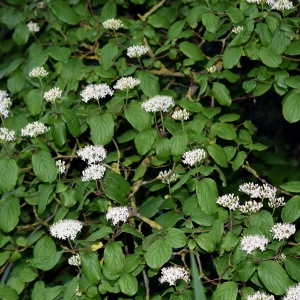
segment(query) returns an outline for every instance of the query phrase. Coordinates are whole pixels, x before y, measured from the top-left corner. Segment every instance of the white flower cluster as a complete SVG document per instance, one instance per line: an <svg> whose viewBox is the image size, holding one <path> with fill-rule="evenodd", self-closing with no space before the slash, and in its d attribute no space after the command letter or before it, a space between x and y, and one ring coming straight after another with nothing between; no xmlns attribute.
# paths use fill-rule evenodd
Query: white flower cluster
<svg viewBox="0 0 300 300"><path fill-rule="evenodd" d="M82 222L75 220L65 219L67 220L61 220L57 222L50 226L50 234L54 237L65 240L65 239L69 239L74 240L76 237L77 233L81 231L82 227Z"/></svg>
<svg viewBox="0 0 300 300"><path fill-rule="evenodd" d="M105 148L103 146L99 145L89 145L77 151L78 156L89 164L100 162L101 162L106 158L107 152Z"/></svg>
<svg viewBox="0 0 300 300"><path fill-rule="evenodd" d="M21 130L21 135L23 136L27 136L34 137L38 135L42 134L50 130L50 128L46 126L42 123L38 121L34 121L36 122L30 123L23 128Z"/></svg>
<svg viewBox="0 0 300 300"><path fill-rule="evenodd" d="M240 205L239 208L240 211L247 214L251 214L256 212L260 210L263 206L263 204L254 200L250 201L246 201L244 205Z"/></svg>
<svg viewBox="0 0 300 300"><path fill-rule="evenodd" d="M108 220L112 220L113 225L115 225L120 221L126 222L130 215L129 210L127 206L122 206L124 207L116 207L110 208L106 214L106 219Z"/></svg>
<svg viewBox="0 0 300 300"><path fill-rule="evenodd" d="M8 96L7 92L5 91L0 90L0 114L5 118L7 118L9 113L9 108L12 104L10 98Z"/></svg>
<svg viewBox="0 0 300 300"><path fill-rule="evenodd" d="M297 283L297 284L290 286L287 290L286 294L283 299L284 300L299 300L300 298L300 283Z"/></svg>
<svg viewBox="0 0 300 300"><path fill-rule="evenodd" d="M160 179L163 184L169 184L173 182L177 181L178 177L179 179L179 174L175 173L172 173L172 170L167 170L169 171L164 170L166 171L160 171L157 177L159 179Z"/></svg>
<svg viewBox="0 0 300 300"><path fill-rule="evenodd" d="M243 29L243 26L236 26L238 27L234 27L232 30L232 32L237 34L243 31L244 27Z"/></svg>
<svg viewBox="0 0 300 300"><path fill-rule="evenodd" d="M148 48L143 45L138 46L134 45L135 46L130 46L127 50L127 56L131 58L138 57L139 57L147 53L148 52Z"/></svg>
<svg viewBox="0 0 300 300"><path fill-rule="evenodd" d="M86 182L85 181L102 179L104 175L106 168L106 167L100 164L90 164L82 173L82 181Z"/></svg>
<svg viewBox="0 0 300 300"><path fill-rule="evenodd" d="M29 32L30 32L34 33L39 32L40 28L39 28L38 24L31 21L27 23L27 25Z"/></svg>
<svg viewBox="0 0 300 300"><path fill-rule="evenodd" d="M296 232L296 228L294 224L286 223L277 223L271 228L270 232L273 233L273 238L276 239L280 240L287 239Z"/></svg>
<svg viewBox="0 0 300 300"><path fill-rule="evenodd" d="M111 18L112 19L109 19L103 22L103 25L105 29L110 29L117 30L122 27L123 27L123 23L119 19L115 19Z"/></svg>
<svg viewBox="0 0 300 300"><path fill-rule="evenodd" d="M39 78L46 77L49 73L43 68L45 67L37 67L33 69L29 72L29 76L31 77L35 77Z"/></svg>
<svg viewBox="0 0 300 300"><path fill-rule="evenodd" d="M276 192L276 188L275 188L268 184L263 184L263 186L258 185L260 184L255 184L251 182L249 183L245 183L239 186L239 191L243 192L250 196L252 198L262 198L260 199L269 198L275 198Z"/></svg>
<svg viewBox="0 0 300 300"><path fill-rule="evenodd" d="M189 278L189 274L187 270L185 268L175 266L177 267L166 267L161 270L161 272L162 276L159 279L160 283L166 282L169 283L170 286L175 285L176 281L180 279L185 281L188 282Z"/></svg>
<svg viewBox="0 0 300 300"><path fill-rule="evenodd" d="M270 198L268 202L269 207L274 209L285 205L284 197L280 197L278 198Z"/></svg>
<svg viewBox="0 0 300 300"><path fill-rule="evenodd" d="M132 89L139 84L140 84L140 80L132 77L133 76L129 76L127 77L123 77L118 80L114 86L115 89L119 90L128 91L130 89Z"/></svg>
<svg viewBox="0 0 300 300"><path fill-rule="evenodd" d="M49 90L49 91L44 93L44 97L46 101L50 102L54 102L55 101L61 97L63 91L60 88L56 87Z"/></svg>
<svg viewBox="0 0 300 300"><path fill-rule="evenodd" d="M81 259L79 254L75 255L74 255L69 258L68 261L69 264L75 266L79 267L81 264Z"/></svg>
<svg viewBox="0 0 300 300"><path fill-rule="evenodd" d="M174 101L173 101L172 97L169 96L165 96L157 95L153 97L142 103L141 107L147 111L148 112L157 112L161 111L163 112L167 112L170 107L174 107L175 105Z"/></svg>
<svg viewBox="0 0 300 300"><path fill-rule="evenodd" d="M86 103L90 101L88 100L94 99L99 100L100 98L104 98L108 95L112 96L113 95L113 91L106 83L102 83L100 84L91 84L87 85L85 89L80 93L81 98L82 96L82 101L86 102Z"/></svg>
<svg viewBox="0 0 300 300"><path fill-rule="evenodd" d="M15 139L15 131L9 131L7 128L3 127L5 128L0 128L0 142L5 142L3 143L7 142L12 141Z"/></svg>
<svg viewBox="0 0 300 300"><path fill-rule="evenodd" d="M280 11L292 9L294 6L292 1L284 0L267 0L267 4L271 6L272 9L278 10Z"/></svg>
<svg viewBox="0 0 300 300"><path fill-rule="evenodd" d="M184 120L188 120L189 118L190 113L185 109L181 110L178 110L174 111L173 115L172 113L172 118L175 120L179 120L183 121Z"/></svg>
<svg viewBox="0 0 300 300"><path fill-rule="evenodd" d="M268 243L269 242L266 236L262 235L249 235L242 237L241 244L241 249L249 254L251 254L252 251L258 248L263 252L264 250L265 252L265 247Z"/></svg>
<svg viewBox="0 0 300 300"><path fill-rule="evenodd" d="M265 1L266 0L245 0L249 3L255 3L259 4Z"/></svg>
<svg viewBox="0 0 300 300"><path fill-rule="evenodd" d="M247 299L245 300L275 300L274 296L273 295L269 295L263 292L257 291L259 292L256 292L252 295L247 296Z"/></svg>
<svg viewBox="0 0 300 300"><path fill-rule="evenodd" d="M207 68L207 70L209 73L213 73L217 71L217 69L215 65L212 66Z"/></svg>
<svg viewBox="0 0 300 300"><path fill-rule="evenodd" d="M61 174L65 173L65 168L66 170L65 165L65 161L59 160L58 159L55 163L58 169Z"/></svg>
<svg viewBox="0 0 300 300"><path fill-rule="evenodd" d="M234 210L238 208L239 208L239 197L234 195L235 194L227 194L222 196L221 196L216 199L216 202L220 205L224 207L230 208L228 209L230 210Z"/></svg>
<svg viewBox="0 0 300 300"><path fill-rule="evenodd" d="M185 164L187 164L191 166L195 165L196 163L201 161L202 159L206 158L206 152L202 149L196 149L185 152L182 156L183 160L181 161Z"/></svg>

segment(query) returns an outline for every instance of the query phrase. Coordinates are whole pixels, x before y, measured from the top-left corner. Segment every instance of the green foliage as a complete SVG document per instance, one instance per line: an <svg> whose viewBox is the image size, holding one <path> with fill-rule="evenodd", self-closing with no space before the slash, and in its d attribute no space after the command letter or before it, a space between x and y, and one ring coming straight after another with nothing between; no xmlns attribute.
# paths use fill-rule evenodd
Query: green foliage
<svg viewBox="0 0 300 300"><path fill-rule="evenodd" d="M277 10L265 2L259 5L243 0L234 1L202 0L149 1L141 0L96 1L76 0L29 1L7 0L0 8L0 34L2 38L0 53L0 122L0 233L1 299L123 299L130 297L134 299L245 299L259 290L282 297L290 286L299 281L299 231L280 239L271 230L280 222L300 224L300 183L298 174L290 171L281 153L263 154L268 147L261 143L259 130L248 118L238 100L254 99L264 102L270 93L282 100L282 114L287 122L294 123L300 120L298 60L300 56L298 2L289 10ZM258 187L259 194L242 193L241 185L249 178L269 183L280 188L263 195L272 185ZM264 247L251 250L243 248L243 239L250 235L264 235L268 242ZM38 121L48 129L24 134L25 126ZM55 230L55 225L63 224L67 220L79 220L80 227L74 234L72 225ZM143 54L130 54L129 46L143 46L148 50ZM156 103L144 109L141 105L154 96L162 97ZM117 82L121 79L140 82L118 88ZM42 66L46 74L32 77L31 71ZM86 146L98 146L97 150L81 155ZM238 204L230 206L227 200L239 196ZM251 212L246 208L255 206L250 200L261 206ZM176 276L177 272L186 272L186 276ZM108 22L116 22L110 29ZM54 88L61 92L55 96Z"/></svg>

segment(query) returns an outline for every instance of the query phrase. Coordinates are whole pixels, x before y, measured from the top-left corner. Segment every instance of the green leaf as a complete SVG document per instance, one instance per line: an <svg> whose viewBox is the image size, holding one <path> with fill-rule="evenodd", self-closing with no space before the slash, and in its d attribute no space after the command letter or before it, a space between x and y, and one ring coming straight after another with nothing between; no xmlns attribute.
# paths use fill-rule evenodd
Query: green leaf
<svg viewBox="0 0 300 300"><path fill-rule="evenodd" d="M141 232L139 231L131 226L131 225L124 223L123 223L121 227L121 231L127 233L128 233L134 236L141 238L143 238L143 234L139 233Z"/></svg>
<svg viewBox="0 0 300 300"><path fill-rule="evenodd" d="M124 179L124 177L111 170L107 169L105 173L105 175L103 181L104 192L107 197L118 202L123 205L125 204L125 200L126 196L130 193L131 187L127 180Z"/></svg>
<svg viewBox="0 0 300 300"><path fill-rule="evenodd" d="M184 26L186 22L185 20L181 20L172 24L169 29L167 35L167 39L172 40L178 38L179 34L181 33Z"/></svg>
<svg viewBox="0 0 300 300"><path fill-rule="evenodd" d="M14 94L19 93L23 88L25 84L26 80L26 78L23 70L18 69L12 73L7 81L7 87L10 92Z"/></svg>
<svg viewBox="0 0 300 300"><path fill-rule="evenodd" d="M75 12L66 1L60 0L54 0L48 5L50 6L52 11L57 18L63 22L68 24L71 25L75 25L79 23L80 19L79 14L78 16Z"/></svg>
<svg viewBox="0 0 300 300"><path fill-rule="evenodd" d="M42 91L38 89L32 89L27 95L26 99L25 97L25 102L31 115L33 116L37 115L41 112L43 105L44 100L43 99Z"/></svg>
<svg viewBox="0 0 300 300"><path fill-rule="evenodd" d="M90 241L93 242L97 240L99 240L103 238L112 233L112 229L109 227L104 226L102 225L99 230L96 231L91 234L86 240L86 241Z"/></svg>
<svg viewBox="0 0 300 300"><path fill-rule="evenodd" d="M210 235L212 236L213 240L215 243L219 243L224 233L224 222L222 220L218 219L216 219L213 224L211 228Z"/></svg>
<svg viewBox="0 0 300 300"><path fill-rule="evenodd" d="M73 207L76 203L77 201L75 196L76 192L74 189L67 189L61 193L61 201L63 206L67 208Z"/></svg>
<svg viewBox="0 0 300 300"><path fill-rule="evenodd" d="M145 255L145 259L148 266L154 269L158 269L169 260L172 254L172 247L168 241L166 240L159 239L152 243L148 249Z"/></svg>
<svg viewBox="0 0 300 300"><path fill-rule="evenodd" d="M33 154L32 157L32 164L34 173L44 182L52 183L56 178L57 176L58 171L55 165L54 160L51 156L49 152L42 150L38 152Z"/></svg>
<svg viewBox="0 0 300 300"><path fill-rule="evenodd" d="M298 75L296 76L292 76L285 78L284 79L284 83L288 86L296 89L299 88L300 84L300 76Z"/></svg>
<svg viewBox="0 0 300 300"><path fill-rule="evenodd" d="M289 55L299 55L300 53L300 40L295 40L291 41L291 42L287 48L285 53Z"/></svg>
<svg viewBox="0 0 300 300"><path fill-rule="evenodd" d="M213 89L214 95L217 101L222 105L230 106L232 101L231 99L229 90L226 87L226 86L221 83L217 82L214 82L213 85Z"/></svg>
<svg viewBox="0 0 300 300"><path fill-rule="evenodd" d="M15 228L19 221L20 211L20 206L19 199L11 196L10 196L5 199L6 200L1 200L0 205L0 227L3 231L8 232L12 231Z"/></svg>
<svg viewBox="0 0 300 300"><path fill-rule="evenodd" d="M202 16L202 22L203 24L209 32L214 33L216 32L219 26L219 17L214 14L215 13L209 12L205 12Z"/></svg>
<svg viewBox="0 0 300 300"><path fill-rule="evenodd" d="M14 289L7 287L0 287L0 298L4 300L18 300L19 298L19 297L18 293Z"/></svg>
<svg viewBox="0 0 300 300"><path fill-rule="evenodd" d="M230 69L234 67L239 61L241 57L243 48L240 46L232 46L225 49L223 56L223 67L226 69Z"/></svg>
<svg viewBox="0 0 300 300"><path fill-rule="evenodd" d="M249 280L252 276L256 269L256 268L255 264L253 260L248 259L246 260L241 262L237 265L236 270L242 282L245 282Z"/></svg>
<svg viewBox="0 0 300 300"><path fill-rule="evenodd" d="M73 137L77 137L81 134L81 130L79 121L74 111L70 109L64 108L61 117L62 115L62 120L66 123L69 131L72 135Z"/></svg>
<svg viewBox="0 0 300 300"><path fill-rule="evenodd" d="M180 43L179 46L180 50L188 57L195 61L199 61L204 59L204 56L202 52L198 46L190 42L185 41L185 42Z"/></svg>
<svg viewBox="0 0 300 300"><path fill-rule="evenodd" d="M151 73L147 71L137 71L136 73L136 77L141 81L140 85L139 85L143 93L148 97L152 97L159 94L160 90L160 86L157 77Z"/></svg>
<svg viewBox="0 0 300 300"><path fill-rule="evenodd" d="M208 233L201 233L196 239L196 241L200 248L204 250L209 253L211 253L215 251L216 245L212 236Z"/></svg>
<svg viewBox="0 0 300 300"><path fill-rule="evenodd" d="M207 146L207 150L209 154L214 160L217 164L223 167L227 167L228 165L227 155L226 154L222 147L216 144L212 144Z"/></svg>
<svg viewBox="0 0 300 300"><path fill-rule="evenodd" d="M186 150L187 143L188 141L188 137L186 133L182 132L176 132L178 133L174 133L170 140L169 145L171 152L172 155L175 155L179 156L183 154Z"/></svg>
<svg viewBox="0 0 300 300"><path fill-rule="evenodd" d="M132 296L136 294L138 290L138 283L136 277L131 274L123 272L120 277L118 281L118 284L122 293L123 293L129 296Z"/></svg>
<svg viewBox="0 0 300 300"><path fill-rule="evenodd" d="M221 246L224 250L229 251L236 246L239 242L239 237L234 234L234 233L230 231L226 233L222 240Z"/></svg>
<svg viewBox="0 0 300 300"><path fill-rule="evenodd" d="M49 256L47 256L39 257L28 260L28 261L33 267L38 268L42 270L47 271L53 268L57 263L61 257L64 252L65 251L61 251Z"/></svg>
<svg viewBox="0 0 300 300"><path fill-rule="evenodd" d="M72 52L72 51L70 48L62 47L56 45L52 45L47 48L47 50L49 55L56 60L62 62L66 64L67 63L70 56Z"/></svg>
<svg viewBox="0 0 300 300"><path fill-rule="evenodd" d="M101 271L100 262L98 256L98 254L94 252L82 252L80 253L81 263L82 267L81 268L82 273L85 275L88 282L94 284L98 284L101 277Z"/></svg>
<svg viewBox="0 0 300 300"><path fill-rule="evenodd" d="M103 5L101 12L101 20L103 21L107 20L111 18L116 18L117 11L116 4L116 3L108 1Z"/></svg>
<svg viewBox="0 0 300 300"><path fill-rule="evenodd" d="M300 267L300 263L299 259L292 257L289 256L285 258L284 261L285 268L289 276L295 280L295 281L300 282L300 271L299 273Z"/></svg>
<svg viewBox="0 0 300 300"><path fill-rule="evenodd" d="M103 259L106 267L112 275L116 275L121 273L123 269L125 260L125 257L121 247L120 242L111 242L105 246L104 255Z"/></svg>
<svg viewBox="0 0 300 300"><path fill-rule="evenodd" d="M234 171L238 170L243 164L247 156L246 152L242 151L241 151L239 152L238 152L235 158L232 162L232 167Z"/></svg>
<svg viewBox="0 0 300 300"><path fill-rule="evenodd" d="M283 222L290 223L295 221L299 219L300 217L300 196L295 196L286 202L286 203L281 212L281 217L283 221Z"/></svg>
<svg viewBox="0 0 300 300"><path fill-rule="evenodd" d="M286 36L283 31L278 28L277 28L275 32L272 36L272 38L271 42L268 47L270 50L277 54L282 54L284 53L291 42L291 39Z"/></svg>
<svg viewBox="0 0 300 300"><path fill-rule="evenodd" d="M283 268L278 262L272 261L263 261L258 267L258 274L259 278L269 292L276 295L281 295L285 294L288 287L290 286L291 282L287 274Z"/></svg>
<svg viewBox="0 0 300 300"><path fill-rule="evenodd" d="M259 55L263 63L267 66L273 68L278 68L282 61L282 56L273 52L272 50L266 47L261 47L259 51Z"/></svg>
<svg viewBox="0 0 300 300"><path fill-rule="evenodd" d="M180 229L176 228L172 228L167 232L166 237L166 239L169 241L170 245L174 248L180 248L185 246L187 242L187 238L183 232Z"/></svg>
<svg viewBox="0 0 300 300"><path fill-rule="evenodd" d="M55 186L50 184L40 184L39 186L38 193L39 191L38 200L38 214L42 214L45 210L47 205L53 198L53 197L54 196L50 197L53 191Z"/></svg>
<svg viewBox="0 0 300 300"><path fill-rule="evenodd" d="M51 127L51 133L55 144L60 147L64 145L66 142L66 126L64 122L60 119L56 120L55 121Z"/></svg>
<svg viewBox="0 0 300 300"><path fill-rule="evenodd" d="M97 145L105 145L109 143L113 138L114 134L114 121L111 114L105 114L103 115L96 115L91 118L89 122L89 123L91 130L91 138L94 144Z"/></svg>
<svg viewBox="0 0 300 300"><path fill-rule="evenodd" d="M139 102L132 99L126 108L126 109L124 113L127 120L132 126L134 128L140 132L150 127L151 127L152 122L153 118L152 114L149 113L144 110Z"/></svg>
<svg viewBox="0 0 300 300"><path fill-rule="evenodd" d="M218 197L218 191L217 186L215 181L209 178L205 178L203 179L197 183L196 188L198 203L202 211L206 214L211 215L217 212L218 208L216 201Z"/></svg>
<svg viewBox="0 0 300 300"><path fill-rule="evenodd" d="M115 43L109 43L102 47L102 48L100 52L100 60L99 58L100 63L104 70L107 70L113 65L115 57L117 56L118 50L118 45Z"/></svg>
<svg viewBox="0 0 300 300"><path fill-rule="evenodd" d="M48 236L44 236L38 241L33 249L34 257L35 258L41 258L46 256L50 256L56 254L56 245L54 241Z"/></svg>
<svg viewBox="0 0 300 300"><path fill-rule="evenodd" d="M300 92L300 89L296 89L291 92L287 94L283 101L283 109L282 111L285 119L290 123L294 123L300 120L300 100L299 96Z"/></svg>
<svg viewBox="0 0 300 300"><path fill-rule="evenodd" d="M199 113L200 112L202 112L203 108L201 104L197 102L193 102L187 99L183 99L178 101L177 102L178 105L179 103L180 107L187 109L186 110Z"/></svg>
<svg viewBox="0 0 300 300"><path fill-rule="evenodd" d="M272 217L271 213L265 210L261 210L257 212L252 214L251 213L251 218L249 222L250 226L255 227L261 228L261 229L264 234L264 235L269 236L271 227L274 225L273 217Z"/></svg>
<svg viewBox="0 0 300 300"><path fill-rule="evenodd" d="M137 134L134 141L136 149L140 155L144 155L152 149L154 142L157 137L157 132L155 129L151 128L152 129L147 129Z"/></svg>
<svg viewBox="0 0 300 300"><path fill-rule="evenodd" d="M229 17L232 22L237 24L238 23L242 22L244 18L244 16L241 10L241 9L234 7L230 7L226 9L226 13L227 12Z"/></svg>
<svg viewBox="0 0 300 300"><path fill-rule="evenodd" d="M238 286L237 283L233 282L226 282L219 285L213 294L212 298L210 299L215 300L235 300L237 297L238 290Z"/></svg>
<svg viewBox="0 0 300 300"><path fill-rule="evenodd" d="M14 188L16 184L18 175L18 169L16 161L13 159L3 159L1 160L0 161L0 171L1 169L0 176L0 190L5 191L3 192L9 191Z"/></svg>
<svg viewBox="0 0 300 300"><path fill-rule="evenodd" d="M70 57L67 62L63 67L62 72L62 76L65 80L67 82L77 81L81 80L84 76L85 75L84 70L85 72L85 66L81 60L76 58Z"/></svg>
<svg viewBox="0 0 300 300"><path fill-rule="evenodd" d="M280 185L281 188L286 191L291 192L298 192L296 193L300 192L300 181L291 181Z"/></svg>
<svg viewBox="0 0 300 300"><path fill-rule="evenodd" d="M14 31L12 38L14 42L18 45L24 45L28 41L29 35L29 31L27 25L23 23L21 23L17 25Z"/></svg>
<svg viewBox="0 0 300 300"><path fill-rule="evenodd" d="M157 157L162 159L167 158L169 157L171 153L170 146L170 140L166 138L158 138L160 139L156 139L154 145Z"/></svg>
<svg viewBox="0 0 300 300"><path fill-rule="evenodd" d="M205 291L203 285L201 281L201 277L200 277L194 254L191 250L190 253L191 269L192 285L194 292L194 300L206 300Z"/></svg>

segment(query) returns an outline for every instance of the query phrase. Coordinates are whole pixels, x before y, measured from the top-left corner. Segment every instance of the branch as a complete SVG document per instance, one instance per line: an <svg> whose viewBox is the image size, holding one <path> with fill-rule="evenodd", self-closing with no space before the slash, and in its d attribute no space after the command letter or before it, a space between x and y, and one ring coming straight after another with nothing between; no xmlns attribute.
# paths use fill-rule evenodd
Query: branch
<svg viewBox="0 0 300 300"><path fill-rule="evenodd" d="M142 16L139 13L138 15L141 20L141 21L145 21L149 15L150 15L163 5L166 0L163 0L161 1L150 9L149 11Z"/></svg>

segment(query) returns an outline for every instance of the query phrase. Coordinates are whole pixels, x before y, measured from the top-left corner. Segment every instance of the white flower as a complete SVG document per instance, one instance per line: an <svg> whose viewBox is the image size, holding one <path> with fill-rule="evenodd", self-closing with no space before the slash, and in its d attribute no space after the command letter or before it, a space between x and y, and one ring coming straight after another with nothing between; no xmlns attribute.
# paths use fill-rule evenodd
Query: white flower
<svg viewBox="0 0 300 300"><path fill-rule="evenodd" d="M168 96L165 96L157 95L153 97L142 103L141 107L144 109L148 112L153 112L153 113L161 111L163 112L167 112L170 107L174 107L175 105L174 101L173 101L172 97Z"/></svg>
<svg viewBox="0 0 300 300"><path fill-rule="evenodd" d="M168 267L162 268L161 272L162 276L159 279L160 283L166 282L169 283L170 286L175 285L176 281L180 279L185 281L188 282L189 278L189 274L187 270L185 268L176 266L174 267Z"/></svg>
<svg viewBox="0 0 300 300"><path fill-rule="evenodd" d="M259 4L263 2L264 1L266 0L245 0L249 3L255 3Z"/></svg>
<svg viewBox="0 0 300 300"><path fill-rule="evenodd" d="M234 195L235 194L227 194L217 198L216 201L221 206L229 208L229 210L234 210L238 208L239 208L239 197Z"/></svg>
<svg viewBox="0 0 300 300"><path fill-rule="evenodd" d="M275 198L276 192L276 188L275 188L272 186L268 184L263 184L263 186L260 186L260 198L262 199L267 198L271 199L269 198Z"/></svg>
<svg viewBox="0 0 300 300"><path fill-rule="evenodd" d="M276 239L280 240L287 239L296 232L296 228L294 224L284 223L277 223L271 228L270 232L273 233L273 238Z"/></svg>
<svg viewBox="0 0 300 300"><path fill-rule="evenodd" d="M65 171L65 161L59 160L58 159L55 163L60 173L63 174Z"/></svg>
<svg viewBox="0 0 300 300"><path fill-rule="evenodd" d="M174 111L173 115L172 113L172 118L176 120L187 120L189 119L189 115L190 115L188 111L185 110L187 109L182 109L184 110L178 110Z"/></svg>
<svg viewBox="0 0 300 300"><path fill-rule="evenodd" d="M252 251L258 248L263 252L265 249L265 247L268 243L269 242L267 238L263 235L246 235L248 236L244 236L241 241L241 250L245 251L249 254L251 254Z"/></svg>
<svg viewBox="0 0 300 300"><path fill-rule="evenodd" d="M86 86L86 87L80 94L82 98L82 102L83 101L87 103L89 100L94 99L99 100L100 98L104 98L108 95L112 96L113 95L113 91L106 83L102 83L100 84L91 84Z"/></svg>
<svg viewBox="0 0 300 300"><path fill-rule="evenodd" d="M294 6L292 1L284 0L278 0L276 1L270 0L266 2L271 6L271 9L275 9L280 11L292 9Z"/></svg>
<svg viewBox="0 0 300 300"><path fill-rule="evenodd" d="M105 166L96 164L90 164L82 173L82 181L97 180L103 178L106 168Z"/></svg>
<svg viewBox="0 0 300 300"><path fill-rule="evenodd" d="M103 22L103 25L105 29L110 29L117 30L122 27L123 27L123 23L119 19L115 19L111 18L112 19L109 19Z"/></svg>
<svg viewBox="0 0 300 300"><path fill-rule="evenodd" d="M207 68L207 70L209 73L213 73L217 71L216 65L215 67L214 65L212 66Z"/></svg>
<svg viewBox="0 0 300 300"><path fill-rule="evenodd" d="M166 171L166 170L164 171L160 171L158 177L157 175L158 180L159 178L163 184L169 184L173 182L177 181L178 177L179 179L179 174L175 173L172 173L172 170Z"/></svg>
<svg viewBox="0 0 300 300"><path fill-rule="evenodd" d="M65 219L67 220L61 220L57 222L50 226L50 234L54 237L65 240L65 239L69 239L73 240L76 238L76 234L82 229L82 222L75 220Z"/></svg>
<svg viewBox="0 0 300 300"><path fill-rule="evenodd" d="M34 32L39 32L40 28L39 28L38 24L31 21L28 23L27 24L27 25L29 32L36 33Z"/></svg>
<svg viewBox="0 0 300 300"><path fill-rule="evenodd" d="M206 157L206 152L202 149L193 149L195 150L188 151L183 154L182 158L183 158L182 162L191 166L195 165L198 161L199 162Z"/></svg>
<svg viewBox="0 0 300 300"><path fill-rule="evenodd" d="M79 267L81 265L81 261L80 256L79 254L75 255L74 255L69 258L68 261L69 264L75 266Z"/></svg>
<svg viewBox="0 0 300 300"><path fill-rule="evenodd" d="M278 198L270 198L268 202L268 204L270 208L274 208L274 209L285 205L284 197L280 197Z"/></svg>
<svg viewBox="0 0 300 300"><path fill-rule="evenodd" d="M40 78L45 77L49 74L44 68L45 67L37 67L33 69L29 72L29 76L32 77L36 77Z"/></svg>
<svg viewBox="0 0 300 300"><path fill-rule="evenodd" d="M10 98L8 96L7 92L5 91L0 90L0 114L5 118L7 118L9 113L9 108L12 104Z"/></svg>
<svg viewBox="0 0 300 300"><path fill-rule="evenodd" d="M46 101L50 102L54 102L55 101L61 97L63 91L60 88L56 87L49 90L49 91L44 93L44 97Z"/></svg>
<svg viewBox="0 0 300 300"><path fill-rule="evenodd" d="M259 292L259 291L257 292L252 295L247 296L247 299L245 300L275 300L274 296L273 295L269 295L263 292Z"/></svg>
<svg viewBox="0 0 300 300"><path fill-rule="evenodd" d="M234 27L232 30L232 32L237 34L243 31L244 27L243 29L243 26L236 26L238 27Z"/></svg>
<svg viewBox="0 0 300 300"><path fill-rule="evenodd" d="M143 45L139 45L141 46L130 46L127 50L127 56L131 57L129 58L139 57L147 53L148 52L148 48Z"/></svg>
<svg viewBox="0 0 300 300"><path fill-rule="evenodd" d="M290 286L287 290L285 297L284 296L283 300L299 300L300 298L300 283L297 283L297 284Z"/></svg>
<svg viewBox="0 0 300 300"><path fill-rule="evenodd" d="M95 146L93 145L89 145L77 151L78 156L81 157L82 160L87 161L88 164L91 164L97 162L101 162L106 158L107 152L105 148L103 146L99 145Z"/></svg>
<svg viewBox="0 0 300 300"><path fill-rule="evenodd" d="M4 142L13 141L15 138L15 131L10 131L6 128L0 128L0 142Z"/></svg>
<svg viewBox="0 0 300 300"><path fill-rule="evenodd" d="M240 205L239 208L240 211L244 213L249 214L259 211L263 206L263 204L259 202L257 202L253 200L254 201L246 201L244 205Z"/></svg>
<svg viewBox="0 0 300 300"><path fill-rule="evenodd" d="M127 90L132 89L139 84L140 84L140 80L132 77L130 76L126 77L123 77L118 80L114 86L115 89L120 90L126 91Z"/></svg>
<svg viewBox="0 0 300 300"><path fill-rule="evenodd" d="M34 137L40 134L42 134L50 130L50 128L46 126L42 123L38 121L32 122L25 126L25 128L21 129L21 135L23 136L27 136Z"/></svg>
<svg viewBox="0 0 300 300"><path fill-rule="evenodd" d="M108 220L112 220L113 225L115 225L120 221L127 222L128 219L130 215L129 210L127 206L122 206L124 207L116 207L110 208L106 214L106 219Z"/></svg>
<svg viewBox="0 0 300 300"><path fill-rule="evenodd" d="M243 192L250 196L252 198L262 198L260 199L269 198L275 198L276 192L276 188L268 184L263 184L263 186L257 185L259 184L254 184L251 182L249 183L245 183L239 186L239 191Z"/></svg>

